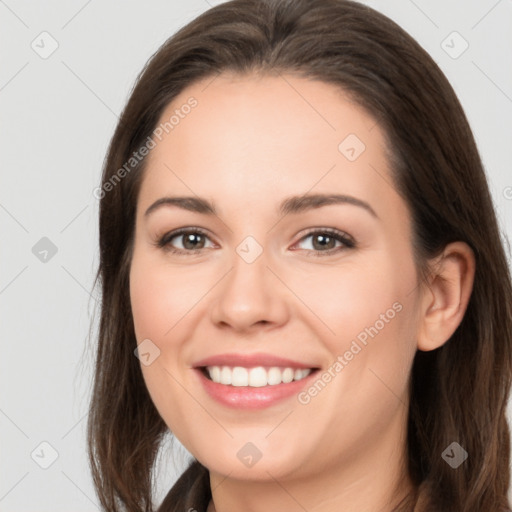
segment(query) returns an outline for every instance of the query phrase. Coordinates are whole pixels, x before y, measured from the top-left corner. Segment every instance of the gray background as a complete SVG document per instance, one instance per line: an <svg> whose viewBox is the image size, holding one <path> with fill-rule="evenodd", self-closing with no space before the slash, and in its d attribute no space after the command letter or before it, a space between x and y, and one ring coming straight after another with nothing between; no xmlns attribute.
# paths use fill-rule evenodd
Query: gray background
<svg viewBox="0 0 512 512"><path fill-rule="evenodd" d="M0 190L0 223L2 231L0 285L2 355L1 360L0 440L1 444L0 511L98 511L86 458L85 429L93 353L86 342L90 324L96 325L93 315L97 299L91 285L98 261L97 226L98 202L91 193L99 183L101 168L110 138L136 76L152 53L181 26L217 2L203 0L142 2L111 0L24 2L17 0L0 1L2 63L0 69L2 121L0 131L3 186ZM418 40L440 66L454 87L469 118L484 162L503 232L512 232L512 64L509 57L512 46L512 0L479 0L465 1L390 0L364 2L390 16ZM187 452L178 444L176 462L161 463L159 497L165 493L187 460ZM469 48L460 55L466 40ZM171 451L163 455L170 462ZM59 48L47 55L57 43Z"/></svg>

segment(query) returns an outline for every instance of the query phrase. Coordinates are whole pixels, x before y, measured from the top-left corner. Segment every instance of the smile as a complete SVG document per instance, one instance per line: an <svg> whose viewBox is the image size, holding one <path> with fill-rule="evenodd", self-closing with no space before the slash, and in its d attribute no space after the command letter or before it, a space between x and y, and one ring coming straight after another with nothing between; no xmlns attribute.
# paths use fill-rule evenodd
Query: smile
<svg viewBox="0 0 512 512"><path fill-rule="evenodd" d="M293 369L289 367L259 367L247 368L243 367L209 366L193 369L198 378L198 384L205 390L207 395L218 403L229 408L258 410L266 408L296 396L315 379L319 369ZM297 374L298 380L294 379Z"/></svg>
<svg viewBox="0 0 512 512"><path fill-rule="evenodd" d="M247 368L239 366L232 367L226 366L209 366L204 368L206 377L216 383L238 387L246 386L251 387L276 386L283 383L286 384L295 381L301 380L309 375L314 369L296 369L289 367L266 367L260 366L252 368Z"/></svg>

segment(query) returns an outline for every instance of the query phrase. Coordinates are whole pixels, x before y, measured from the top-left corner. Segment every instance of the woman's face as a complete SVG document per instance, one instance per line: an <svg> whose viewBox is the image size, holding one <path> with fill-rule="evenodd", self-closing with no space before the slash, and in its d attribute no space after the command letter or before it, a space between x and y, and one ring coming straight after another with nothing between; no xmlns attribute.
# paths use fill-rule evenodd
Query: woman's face
<svg viewBox="0 0 512 512"><path fill-rule="evenodd" d="M130 277L130 294L142 372L153 402L170 429L191 453L211 471L241 479L297 478L350 466L353 478L372 467L381 467L397 453L397 442L404 444L408 397L408 380L416 346L420 298L412 249L410 212L393 185L385 155L383 134L374 120L330 84L286 75L281 77L222 75L190 86L165 110L153 139L137 205L135 242ZM199 366L209 366L216 383L208 379ZM162 198L191 198L180 202L162 201ZM215 214L202 206L206 201L215 207ZM186 227L186 234L173 234Z"/></svg>

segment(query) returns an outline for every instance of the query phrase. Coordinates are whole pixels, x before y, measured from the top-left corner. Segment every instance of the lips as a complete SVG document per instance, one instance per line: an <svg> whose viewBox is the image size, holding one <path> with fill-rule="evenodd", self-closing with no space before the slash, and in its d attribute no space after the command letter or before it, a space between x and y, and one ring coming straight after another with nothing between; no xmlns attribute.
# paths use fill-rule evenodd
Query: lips
<svg viewBox="0 0 512 512"><path fill-rule="evenodd" d="M193 367L199 383L210 397L219 403L230 408L259 410L293 397L312 381L316 376L319 366L315 363L294 360L272 354L260 353L245 354L235 353L229 354L225 353L205 358L194 363ZM260 374L266 373L269 369L268 377L265 382ZM223 374L229 374L227 381L225 375L218 379L218 373ZM249 373L247 383L245 376ZM215 380L210 377L210 371ZM279 372L279 384L277 377Z"/></svg>
<svg viewBox="0 0 512 512"><path fill-rule="evenodd" d="M293 360L271 354L260 353L248 354L240 354L232 353L230 354L220 354L203 359L193 364L193 367L200 368L218 366L253 368L256 367L280 367L298 369L318 369L317 365L310 363Z"/></svg>
<svg viewBox="0 0 512 512"><path fill-rule="evenodd" d="M306 376L300 379L285 383L284 382L274 385L265 385L256 387L249 385L234 386L216 382L207 377L204 367L194 369L193 375L198 385L204 389L209 397L221 405L232 409L259 410L278 404L285 400L290 399L297 395L316 378L317 370L313 371L296 369L297 372L309 372ZM241 370L246 368L238 367Z"/></svg>

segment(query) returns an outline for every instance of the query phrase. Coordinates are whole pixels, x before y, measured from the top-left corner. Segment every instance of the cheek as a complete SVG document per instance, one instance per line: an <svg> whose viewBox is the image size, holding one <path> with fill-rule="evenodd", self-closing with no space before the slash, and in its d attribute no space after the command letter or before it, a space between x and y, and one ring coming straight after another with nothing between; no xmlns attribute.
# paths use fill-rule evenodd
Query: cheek
<svg viewBox="0 0 512 512"><path fill-rule="evenodd" d="M417 316L417 307L415 290L416 270L406 251L402 255L388 251L383 251L340 270L334 268L301 285L300 289L310 309L322 320L318 332L323 331L322 341L330 353L333 364L341 355L343 368L338 374L333 368L333 373L344 377L336 379L337 392L329 398L335 400L335 395L354 398L353 411L358 409L357 404L371 402L377 410L380 404L385 404L396 399L393 393L400 395L406 390L407 378L416 349L415 337Z"/></svg>
<svg viewBox="0 0 512 512"><path fill-rule="evenodd" d="M187 300L181 292L181 285L169 276L170 272L166 272L147 255L134 254L130 271L130 297L135 334L138 344L149 339L157 348L150 348L152 360L147 366L141 361L142 374L148 391L155 406L170 428L176 428L179 432L179 426L172 422L174 415L170 415L169 411L183 408L184 395L178 382L182 382L182 376L177 370L180 366L180 344L171 342L176 338L175 331L181 327L180 320L186 313Z"/></svg>
<svg viewBox="0 0 512 512"><path fill-rule="evenodd" d="M377 328L382 331L383 321L387 327L390 322L398 318L397 309L402 309L401 305L410 300L407 294L413 289L415 276L414 269L406 264L397 269L391 258L381 258L344 265L322 268L306 278L302 277L290 286L313 315L311 317L325 333L329 332L334 348L341 348L335 346L346 340L351 339L377 323Z"/></svg>
<svg viewBox="0 0 512 512"><path fill-rule="evenodd" d="M177 403L187 398L179 384L186 377L187 359L186 347L196 325L199 312L204 305L204 297L211 285L205 272L198 268L185 271L167 265L150 254L142 252L134 254L130 271L130 296L135 333L138 344L148 339L156 346L155 351L158 355L150 365L141 365L144 380L155 405L165 419L168 411L176 408Z"/></svg>
<svg viewBox="0 0 512 512"><path fill-rule="evenodd" d="M372 410L381 411L383 420L386 416L384 410L399 405L401 401L405 402L409 372L416 349L415 339L417 312L416 294L412 293L414 289L416 276L414 265L409 260L394 258L390 253L389 257L383 258L380 264L366 268L364 273L353 272L349 278L352 291L349 297L345 297L347 308L338 324L338 330L343 333L344 347L343 356L349 362L346 368L347 386L346 392L354 398L354 407L366 401Z"/></svg>
<svg viewBox="0 0 512 512"><path fill-rule="evenodd" d="M175 327L204 293L201 286L194 286L189 273L179 272L166 268L160 263L156 263L149 258L139 257L134 257L130 274L130 297L135 330L138 342L150 337L158 346L164 338L168 338Z"/></svg>
<svg viewBox="0 0 512 512"><path fill-rule="evenodd" d="M139 272L139 268L136 264L132 269L130 277L130 296L132 312L136 337L139 343L144 339L149 338L158 345L158 340L163 333L165 328L165 315L163 314L167 308L166 305L169 299L167 296L166 289L158 284L152 277L151 268L143 272Z"/></svg>

